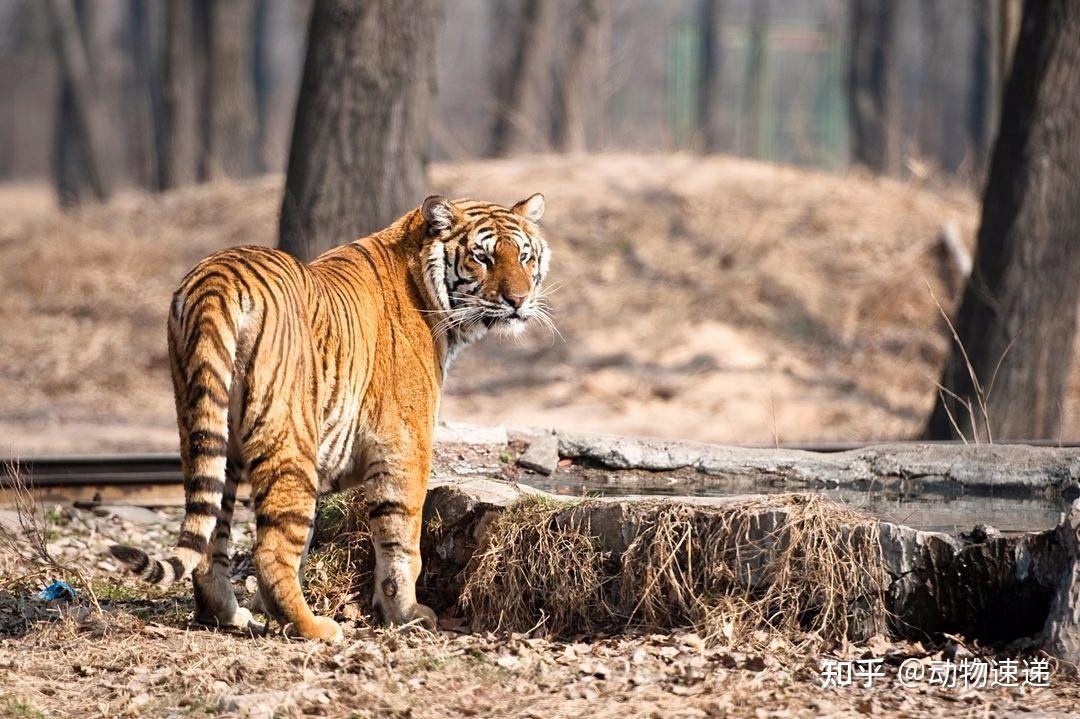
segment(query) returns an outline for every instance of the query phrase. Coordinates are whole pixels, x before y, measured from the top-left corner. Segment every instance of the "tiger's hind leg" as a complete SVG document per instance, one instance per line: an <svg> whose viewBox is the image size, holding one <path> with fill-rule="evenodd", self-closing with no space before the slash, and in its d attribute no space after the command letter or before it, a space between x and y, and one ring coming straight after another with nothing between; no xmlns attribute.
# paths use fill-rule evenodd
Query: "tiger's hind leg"
<svg viewBox="0 0 1080 719"><path fill-rule="evenodd" d="M193 575L196 623L211 626L233 627L247 629L255 633L262 633L266 628L254 619L249 609L239 607L229 576L230 562L228 550L231 533L231 523L240 471L239 463L230 456L226 466L226 482L214 533L209 567L204 571L196 571Z"/></svg>
<svg viewBox="0 0 1080 719"><path fill-rule="evenodd" d="M299 579L300 567L314 520L317 491L317 478L314 459L297 450L295 443L286 441L277 445L273 455L258 458L251 470L251 481L255 505L257 536L253 557L259 589L259 600L269 614L285 625L287 633L310 639L337 641L343 637L341 627L332 618L315 616L305 601Z"/></svg>
<svg viewBox="0 0 1080 719"><path fill-rule="evenodd" d="M434 631L437 627L437 617L430 608L416 601L416 586L421 570L420 540L422 525L422 514L430 463L425 452L416 450L395 452L398 457L417 455L412 462L389 462L377 459L367 467L363 481L368 521L376 556L373 610L377 622L388 624L418 624Z"/></svg>

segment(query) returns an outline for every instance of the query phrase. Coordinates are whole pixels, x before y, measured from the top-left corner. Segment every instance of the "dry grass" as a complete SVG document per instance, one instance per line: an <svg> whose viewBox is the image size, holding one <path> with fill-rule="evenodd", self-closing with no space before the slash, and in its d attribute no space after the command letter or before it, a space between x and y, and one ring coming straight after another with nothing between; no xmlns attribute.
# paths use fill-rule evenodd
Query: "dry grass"
<svg viewBox="0 0 1080 719"><path fill-rule="evenodd" d="M633 535L619 557L604 549L591 524L604 502L586 502L568 506L530 500L510 510L494 522L468 569L461 601L476 627L523 631L539 627L556 634L625 629L628 625L661 628L691 626L709 640L730 644L748 641L762 632L813 642L833 643L884 632L886 615L883 593L888 584L878 544L877 523L820 496L794 494L707 508L668 503L622 504L621 528Z"/></svg>
<svg viewBox="0 0 1080 719"><path fill-rule="evenodd" d="M466 570L466 578L460 601L477 628L528 631L539 628L557 634L588 633L611 625L613 612L606 589L615 577L607 566L610 554L604 551L590 526L592 503L582 503L567 507L564 503L538 498L528 498L507 509L493 523Z"/></svg>
<svg viewBox="0 0 1080 719"><path fill-rule="evenodd" d="M315 612L338 617L349 604L358 608L353 617L370 606L370 593L373 582L374 560L373 547L364 512L363 491L355 489L322 498L318 512L316 532L304 569L304 594Z"/></svg>

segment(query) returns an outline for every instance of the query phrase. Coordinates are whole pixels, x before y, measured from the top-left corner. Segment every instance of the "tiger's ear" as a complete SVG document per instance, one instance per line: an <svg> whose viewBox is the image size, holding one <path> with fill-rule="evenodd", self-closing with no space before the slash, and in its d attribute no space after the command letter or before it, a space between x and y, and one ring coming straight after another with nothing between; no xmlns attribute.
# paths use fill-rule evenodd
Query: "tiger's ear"
<svg viewBox="0 0 1080 719"><path fill-rule="evenodd" d="M536 193L512 206L512 211L522 216L532 222L537 223L542 218L545 208L545 197L540 193Z"/></svg>
<svg viewBox="0 0 1080 719"><path fill-rule="evenodd" d="M429 235L435 235L451 230L460 218L460 213L450 200L442 196L433 195L426 198L421 207L421 213L427 225Z"/></svg>

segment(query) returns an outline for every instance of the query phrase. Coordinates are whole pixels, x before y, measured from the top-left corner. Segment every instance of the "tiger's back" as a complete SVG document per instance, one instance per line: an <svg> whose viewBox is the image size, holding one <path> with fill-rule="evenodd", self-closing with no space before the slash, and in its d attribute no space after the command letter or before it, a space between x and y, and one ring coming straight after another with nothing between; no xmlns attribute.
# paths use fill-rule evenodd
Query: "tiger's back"
<svg viewBox="0 0 1080 719"><path fill-rule="evenodd" d="M165 584L193 575L198 621L257 628L251 612L238 606L228 579L228 542L237 482L249 480L256 513L257 535L253 558L260 591L254 606L285 622L293 632L308 638L334 639L341 631L333 620L313 615L304 600L298 580L319 493L363 485L376 556L375 611L385 622L435 621L432 612L415 601L415 582L420 570L420 518L431 462L431 443L442 380L449 361L460 348L499 323L523 322L527 296L543 311L538 291L546 266L546 245L535 229L543 199L535 196L510 209L488 204L431 198L386 230L327 252L308 266L277 250L258 247L233 248L211 255L192 270L175 293L169 317L168 336L186 493L186 511L176 549L165 562L150 559L140 548L114 547L114 554L147 580Z"/></svg>

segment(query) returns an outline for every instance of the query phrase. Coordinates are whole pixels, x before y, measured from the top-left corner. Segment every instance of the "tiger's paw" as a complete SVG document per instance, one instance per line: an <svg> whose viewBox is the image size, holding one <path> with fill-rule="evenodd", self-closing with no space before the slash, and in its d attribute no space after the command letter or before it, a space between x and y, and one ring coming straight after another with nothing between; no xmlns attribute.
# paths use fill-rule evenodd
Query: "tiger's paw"
<svg viewBox="0 0 1080 719"><path fill-rule="evenodd" d="M417 602L409 609L403 609L395 608L389 612L385 610L381 604L376 601L373 608L373 619L375 624L383 626L397 626L404 630L408 630L416 628L421 628L434 632L438 628L437 616L431 608Z"/></svg>
<svg viewBox="0 0 1080 719"><path fill-rule="evenodd" d="M335 643L341 642L344 637L342 627L332 618L321 616L313 616L312 621L302 626L292 624L286 625L285 634L291 637Z"/></svg>
<svg viewBox="0 0 1080 719"><path fill-rule="evenodd" d="M192 620L192 624L197 627L213 629L231 629L247 631L254 635L263 635L266 631L266 625L257 621L248 609L237 607L231 616L203 616L196 614Z"/></svg>

